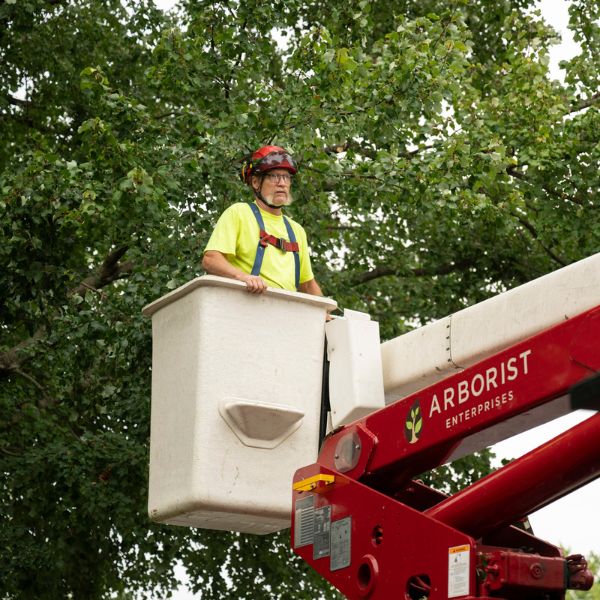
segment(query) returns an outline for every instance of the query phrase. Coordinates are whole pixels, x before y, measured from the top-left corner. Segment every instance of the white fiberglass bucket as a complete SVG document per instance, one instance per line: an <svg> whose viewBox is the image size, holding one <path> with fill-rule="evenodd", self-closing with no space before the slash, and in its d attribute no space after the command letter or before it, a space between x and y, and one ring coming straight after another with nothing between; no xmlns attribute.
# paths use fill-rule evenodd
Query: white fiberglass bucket
<svg viewBox="0 0 600 600"><path fill-rule="evenodd" d="M153 520L172 524L264 534L290 527L291 483L296 468L315 461L317 455L323 364L325 315L337 305L330 299L270 288L262 295L248 294L243 283L214 276L202 276L145 307L144 314L152 316L153 340L152 397L149 499L149 514Z"/></svg>

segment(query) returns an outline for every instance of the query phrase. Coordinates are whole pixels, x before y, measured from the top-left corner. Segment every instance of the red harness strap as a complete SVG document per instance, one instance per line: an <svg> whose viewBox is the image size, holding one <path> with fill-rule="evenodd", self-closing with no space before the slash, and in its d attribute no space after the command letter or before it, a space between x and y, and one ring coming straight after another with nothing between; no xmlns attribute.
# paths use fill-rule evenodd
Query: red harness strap
<svg viewBox="0 0 600 600"><path fill-rule="evenodd" d="M273 235L269 234L265 231L261 229L260 232L260 240L259 242L261 246L265 247L269 244L277 248L286 252L290 251L295 252L299 252L299 246L298 242L290 242L282 238L279 238Z"/></svg>

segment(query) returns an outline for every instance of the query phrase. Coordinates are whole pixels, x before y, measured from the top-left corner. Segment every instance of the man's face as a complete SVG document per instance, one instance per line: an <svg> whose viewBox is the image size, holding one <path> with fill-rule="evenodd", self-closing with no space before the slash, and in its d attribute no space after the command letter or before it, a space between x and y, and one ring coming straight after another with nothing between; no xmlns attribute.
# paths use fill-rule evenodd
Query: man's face
<svg viewBox="0 0 600 600"><path fill-rule="evenodd" d="M273 169L265 174L262 178L262 190L261 187L261 178L257 176L252 177L252 184L254 189L260 192L265 199L271 204L278 206L286 206L292 203L291 186L291 174L285 169Z"/></svg>

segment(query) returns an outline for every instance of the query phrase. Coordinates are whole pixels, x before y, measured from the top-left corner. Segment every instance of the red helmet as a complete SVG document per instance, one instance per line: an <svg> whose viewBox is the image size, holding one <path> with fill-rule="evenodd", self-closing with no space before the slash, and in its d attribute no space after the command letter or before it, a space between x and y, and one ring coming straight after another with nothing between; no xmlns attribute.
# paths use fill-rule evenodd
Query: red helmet
<svg viewBox="0 0 600 600"><path fill-rule="evenodd" d="M242 180L249 185L251 176L261 174L274 169L286 169L292 174L296 174L298 170L296 163L293 158L284 148L277 146L263 146L254 152L251 157L245 160L240 175Z"/></svg>

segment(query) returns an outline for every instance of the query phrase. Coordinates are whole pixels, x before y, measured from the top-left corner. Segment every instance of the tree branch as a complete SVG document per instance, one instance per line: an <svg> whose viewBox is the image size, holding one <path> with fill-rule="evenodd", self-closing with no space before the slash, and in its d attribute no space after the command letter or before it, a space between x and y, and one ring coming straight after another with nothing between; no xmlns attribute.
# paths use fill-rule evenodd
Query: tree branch
<svg viewBox="0 0 600 600"><path fill-rule="evenodd" d="M133 269L133 262L129 261L123 263L119 262L128 250L128 246L122 246L115 249L107 255L97 272L84 280L77 286L67 292L67 296L79 295L83 296L87 290L97 291L107 285L130 274ZM44 401L50 403L41 384L21 369L26 361L20 354L31 346L46 334L46 327L40 327L32 336L0 354L0 376L6 377L12 374L17 374L30 382L44 394Z"/></svg>
<svg viewBox="0 0 600 600"><path fill-rule="evenodd" d="M561 266L566 266L568 263L556 254L547 246L540 240L539 235L537 231L533 225L527 221L524 217L513 212L511 215L516 218L519 222L530 234L534 239L542 248L548 255L554 261Z"/></svg>
<svg viewBox="0 0 600 600"><path fill-rule="evenodd" d="M53 5L57 4L65 0L46 0L47 3ZM0 0L0 5L5 4L6 2L6 0Z"/></svg>
<svg viewBox="0 0 600 600"><path fill-rule="evenodd" d="M473 260L464 260L443 265L436 269L418 268L413 268L408 271L403 268L394 267L383 265L377 267L370 271L359 273L350 280L350 285L359 285L381 277L391 276L402 277L408 276L417 277L429 277L443 275L447 275L454 272L465 270L473 264Z"/></svg>
<svg viewBox="0 0 600 600"><path fill-rule="evenodd" d="M571 114L580 111L593 105L600 101L600 91L587 99L580 102L570 109L567 114Z"/></svg>
<svg viewBox="0 0 600 600"><path fill-rule="evenodd" d="M134 265L131 261L120 263L118 262L128 250L128 246L121 246L109 253L96 273L88 277L84 280L76 287L68 291L68 296L77 295L84 296L87 290L91 290L96 291L105 286L117 280L125 277L131 273Z"/></svg>
<svg viewBox="0 0 600 600"><path fill-rule="evenodd" d="M31 384L41 392L41 398L37 403L40 408L45 408L54 403L54 402L48 395L43 385L36 380L33 376L22 370L22 366L25 360L17 355L20 351L32 345L36 340L40 338L45 331L45 328L39 328L32 337L25 340L13 348L1 354L0 355L0 376L7 377L12 374L17 375L24 379Z"/></svg>
<svg viewBox="0 0 600 600"><path fill-rule="evenodd" d="M325 154L332 155L339 154L348 150L350 146L350 140L345 142L331 145L324 148Z"/></svg>
<svg viewBox="0 0 600 600"><path fill-rule="evenodd" d="M184 116L184 113L180 111L174 110L156 115L154 115L154 119L161 120L168 117L173 116Z"/></svg>
<svg viewBox="0 0 600 600"><path fill-rule="evenodd" d="M44 388L35 378L21 370L22 369L16 368L18 369L14 369L14 373L20 376L25 379L31 383L39 390L45 395L45 390Z"/></svg>
<svg viewBox="0 0 600 600"><path fill-rule="evenodd" d="M347 140L346 142L333 144L324 148L324 151L329 155L333 155L348 151L349 150L354 150L362 155L375 160L377 157L377 151L353 140Z"/></svg>
<svg viewBox="0 0 600 600"><path fill-rule="evenodd" d="M8 103L14 106L25 107L27 107L31 105L29 101L18 98L15 97L9 94L7 95Z"/></svg>
<svg viewBox="0 0 600 600"><path fill-rule="evenodd" d="M4 448L0 447L0 452L7 456L16 457L21 457L22 455L22 451L17 452L15 451L9 450L8 448ZM1 4L2 0L0 0Z"/></svg>
<svg viewBox="0 0 600 600"><path fill-rule="evenodd" d="M547 184L541 184L541 188L548 194L558 199L576 204L585 208L596 209L597 207L586 203L578 197L569 195L554 188ZM521 171L519 171L517 165L511 165L507 167L506 171L509 176L516 178L530 185L534 185L527 175Z"/></svg>
<svg viewBox="0 0 600 600"><path fill-rule="evenodd" d="M14 347L0 354L0 374L7 374L15 372L22 366L22 359L18 356L20 352L29 347L41 338L46 332L45 327L40 327L31 337L21 342Z"/></svg>
<svg viewBox="0 0 600 600"><path fill-rule="evenodd" d="M19 367L12 372L21 377L30 383L39 390L41 394L41 398L37 402L37 406L41 409L45 409L56 404L56 399L50 398L46 390L34 377L23 371Z"/></svg>

